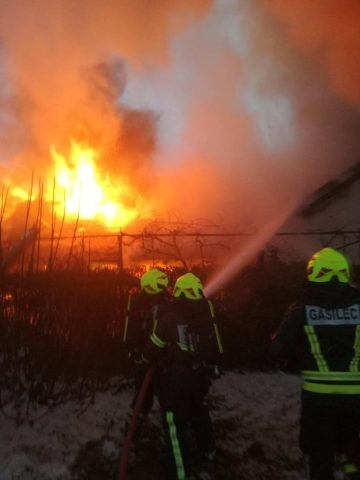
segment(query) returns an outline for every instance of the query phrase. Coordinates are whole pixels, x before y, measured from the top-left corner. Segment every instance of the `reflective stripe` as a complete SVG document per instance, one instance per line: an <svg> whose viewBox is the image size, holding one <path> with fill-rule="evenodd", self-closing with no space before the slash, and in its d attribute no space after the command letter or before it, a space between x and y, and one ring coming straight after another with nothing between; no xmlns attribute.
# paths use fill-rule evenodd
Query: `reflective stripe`
<svg viewBox="0 0 360 480"><path fill-rule="evenodd" d="M304 379L307 380L337 381L356 382L360 382L360 372L353 372L349 371L343 372L334 371L326 372L315 371L303 370L302 373Z"/></svg>
<svg viewBox="0 0 360 480"><path fill-rule="evenodd" d="M338 458L341 465L341 469L343 473L348 474L360 472L358 466L351 461L346 454L340 454Z"/></svg>
<svg viewBox="0 0 360 480"><path fill-rule="evenodd" d="M144 354L141 355L141 359L144 363L148 363L146 364L150 363L149 359L144 356Z"/></svg>
<svg viewBox="0 0 360 480"><path fill-rule="evenodd" d="M355 473L359 472L358 466L352 463L345 463L347 464L343 465L342 469L345 474L348 474Z"/></svg>
<svg viewBox="0 0 360 480"><path fill-rule="evenodd" d="M195 348L194 345L191 344L189 345L186 344L181 342L177 342L177 344L180 349L180 350L188 352L195 352Z"/></svg>
<svg viewBox="0 0 360 480"><path fill-rule="evenodd" d="M166 418L169 430L169 434L171 442L177 473L177 480L185 480L185 473L184 466L181 449L179 443L177 435L177 431L176 426L174 422L174 416L173 412L169 411L166 414Z"/></svg>
<svg viewBox="0 0 360 480"><path fill-rule="evenodd" d="M180 350L188 352L186 351L190 351L189 350L188 346L184 343L180 342L177 342L177 344L180 349Z"/></svg>
<svg viewBox="0 0 360 480"><path fill-rule="evenodd" d="M350 363L349 370L352 372L359 372L360 349L360 325L357 325L355 331L354 345L353 346L354 352L354 356Z"/></svg>
<svg viewBox="0 0 360 480"><path fill-rule="evenodd" d="M360 394L360 373L346 372L338 372L334 371L330 372L310 371L303 371L302 373L304 382L303 383L303 388L304 390L316 393L343 394ZM328 382L336 382L335 384Z"/></svg>
<svg viewBox="0 0 360 480"><path fill-rule="evenodd" d="M156 330L158 323L158 321L156 317L153 324L152 334L154 334Z"/></svg>
<svg viewBox="0 0 360 480"><path fill-rule="evenodd" d="M211 301L212 300L207 300L209 307L212 318L215 318L215 314L214 307Z"/></svg>
<svg viewBox="0 0 360 480"><path fill-rule="evenodd" d="M304 381L303 386L303 390L315 393L334 394L353 394L360 395L360 385L343 385L323 384L315 383Z"/></svg>
<svg viewBox="0 0 360 480"><path fill-rule="evenodd" d="M303 388L304 390L316 393L341 394L360 394L360 373L346 372L336 372L302 371L303 379Z"/></svg>
<svg viewBox="0 0 360 480"><path fill-rule="evenodd" d="M221 338L219 333L217 324L215 323L213 323L213 325L215 333L218 346L219 352L222 353L224 352L222 343Z"/></svg>
<svg viewBox="0 0 360 480"><path fill-rule="evenodd" d="M313 355L317 364L319 370L322 371L329 371L326 360L325 359L322 354L320 346L314 327L309 325L305 325L304 328L310 344L311 350L311 352Z"/></svg>
<svg viewBox="0 0 360 480"><path fill-rule="evenodd" d="M124 330L123 337L123 342L126 342L127 338L127 334L129 319L129 315L131 302L132 294L130 294L128 298L127 309L127 314L125 320Z"/></svg>
<svg viewBox="0 0 360 480"><path fill-rule="evenodd" d="M158 309L159 308L158 305L154 305L152 309L152 321L153 319L152 333L155 333L157 327L158 321L157 317Z"/></svg>
<svg viewBox="0 0 360 480"><path fill-rule="evenodd" d="M157 347L162 348L163 348L168 344L162 340L154 333L152 333L151 337L150 335L150 339Z"/></svg>
<svg viewBox="0 0 360 480"><path fill-rule="evenodd" d="M214 321L213 326L217 342L218 348L220 353L222 353L224 352L222 343L218 328L217 324ZM211 301L212 300L207 300L212 318L215 319L215 312L214 307Z"/></svg>

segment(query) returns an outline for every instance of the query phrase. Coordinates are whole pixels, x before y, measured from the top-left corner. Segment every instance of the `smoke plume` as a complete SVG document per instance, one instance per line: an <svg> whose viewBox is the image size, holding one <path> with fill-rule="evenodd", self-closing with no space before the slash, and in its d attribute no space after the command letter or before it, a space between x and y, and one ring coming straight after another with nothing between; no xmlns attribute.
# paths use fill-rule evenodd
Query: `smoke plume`
<svg viewBox="0 0 360 480"><path fill-rule="evenodd" d="M171 211L189 221L202 217L236 230L253 230L283 214L284 208L301 202L309 193L356 161L360 145L359 128L359 37L357 33L360 11L357 1L298 2L283 0L174 0L74 1L50 2L46 0L0 0L0 50L1 66L0 105L2 109L0 163L5 175L15 184L27 180L31 170L51 171L50 144L63 153L69 146L69 138L91 137L92 143L102 151L101 166L111 173L126 175L153 207L153 215L164 216Z"/></svg>
<svg viewBox="0 0 360 480"><path fill-rule="evenodd" d="M329 44L344 59L349 52L351 58L358 55L357 42L352 43L343 38L330 40L328 24L316 20L320 13L328 19L327 2L319 4L305 13L305 7L299 7L303 14L297 27L308 41L307 48L301 48L295 40L290 26L295 22L293 14L299 2L285 2L269 2L245 1L215 2L210 14L184 33L178 41L175 55L179 70L188 72L182 86L186 109L181 149L183 169L176 168L174 173L184 198L189 199L185 209L195 215L209 215L241 229L252 224L258 227L271 218L282 214L283 207L301 202L313 190L358 160L360 116L355 94L349 86L348 95L344 96L326 67L328 51L326 43L320 51L315 38L313 43L306 33L316 24L322 38L329 40ZM342 3L332 2L331 15L343 18ZM349 63L338 65L337 76L347 78ZM166 205L171 202L169 188L165 187L168 193ZM345 35L344 29L338 29L340 37ZM295 6L282 9L281 4ZM167 185L174 183L165 177Z"/></svg>
<svg viewBox="0 0 360 480"><path fill-rule="evenodd" d="M100 143L109 145L116 142L122 122L121 108L116 108L116 102L122 94L126 82L124 64L127 60L134 65L149 63L160 66L166 62L168 57L168 36L171 31L176 31L207 8L208 1L174 1L158 0L151 2L140 0L131 1L69 0L58 2L16 0L12 2L1 0L0 35L0 50L3 75L6 76L7 89L2 85L0 99L1 105L7 107L6 118L2 118L3 129L1 158L2 164L11 161L8 154L15 152L38 168L48 158L49 141L61 148L71 135L76 135L78 128L89 128ZM140 123L146 127L149 122L140 116ZM13 148L5 149L6 145L11 143ZM150 125L150 136L155 127ZM134 123L133 114L130 123Z"/></svg>

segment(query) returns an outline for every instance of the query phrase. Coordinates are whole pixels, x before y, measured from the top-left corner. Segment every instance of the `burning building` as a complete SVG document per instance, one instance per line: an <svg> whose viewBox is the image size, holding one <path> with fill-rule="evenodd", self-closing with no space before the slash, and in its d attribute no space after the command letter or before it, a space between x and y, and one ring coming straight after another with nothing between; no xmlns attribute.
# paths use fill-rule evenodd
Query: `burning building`
<svg viewBox="0 0 360 480"><path fill-rule="evenodd" d="M211 225L226 231L257 232L265 225L276 225L282 217L292 214L309 194L358 161L359 135L358 43L357 26L359 11L356 1L326 6L305 2L297 6L285 1L210 0L135 2L68 0L57 2L16 0L10 3L0 0L2 14L0 20L0 165L3 190L1 209L2 248L5 254L33 228L49 243L46 258L57 249L59 237L68 237L67 253L76 237L78 251L90 252L89 236L140 232L150 224L174 218L189 225ZM118 255L115 241L112 255Z"/></svg>

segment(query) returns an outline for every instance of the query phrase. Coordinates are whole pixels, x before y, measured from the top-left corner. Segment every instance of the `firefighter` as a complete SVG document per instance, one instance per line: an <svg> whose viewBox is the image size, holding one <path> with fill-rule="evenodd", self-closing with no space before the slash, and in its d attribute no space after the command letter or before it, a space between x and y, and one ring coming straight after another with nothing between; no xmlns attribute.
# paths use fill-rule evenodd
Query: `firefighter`
<svg viewBox="0 0 360 480"><path fill-rule="evenodd" d="M163 310L159 309L156 327L150 337L144 356L145 361L161 361L166 365L158 392L168 453L168 471L170 479L185 480L196 478L212 478L198 475L208 474L215 458L215 445L211 420L205 398L209 390L211 382L210 369L213 369L223 351L222 344L211 301L204 298L202 282L193 273L187 273L177 278L173 292L173 301L170 308Z"/></svg>
<svg viewBox="0 0 360 480"><path fill-rule="evenodd" d="M360 420L360 293L349 285L350 273L348 261L342 253L331 248L324 248L314 254L307 264L307 282L303 291L299 298L288 310L280 327L272 342L272 351L274 355L288 357L294 352L301 368L303 381L300 426L300 446L305 455L307 472L311 480L333 480L336 466L341 464L345 479L360 480L359 468L360 444L359 440Z"/></svg>
<svg viewBox="0 0 360 480"><path fill-rule="evenodd" d="M135 386L135 390L130 412L125 424L125 433L133 413L133 409L146 372L141 357L144 344L154 328L154 323L159 307L169 301L171 296L167 289L168 285L168 278L165 272L157 268L153 268L141 275L140 282L140 288L130 291L127 303L127 307L122 337L122 342L127 352L128 358L134 367ZM139 415L137 433L138 434L147 415L152 408L154 399L154 388L152 382L148 389Z"/></svg>

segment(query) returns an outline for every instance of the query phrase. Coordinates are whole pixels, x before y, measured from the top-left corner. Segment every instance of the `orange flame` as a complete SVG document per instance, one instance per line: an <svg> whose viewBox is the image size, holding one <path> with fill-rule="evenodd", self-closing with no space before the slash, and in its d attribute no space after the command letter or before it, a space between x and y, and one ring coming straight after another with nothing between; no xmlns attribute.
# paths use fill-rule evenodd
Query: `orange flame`
<svg viewBox="0 0 360 480"><path fill-rule="evenodd" d="M54 192L55 208L57 215L61 215L65 209L66 218L79 216L80 219L97 220L108 227L118 229L127 225L139 215L137 208L133 207L126 207L119 199L124 195L135 197L135 192L123 181L117 180L116 185L111 183L109 173L103 179L97 169L96 160L98 155L96 151L88 146L83 146L72 140L70 157L68 161L56 150L55 146L51 146L50 151L55 164L55 180L57 187ZM53 193L53 187L47 189L45 196L47 201L51 201Z"/></svg>

